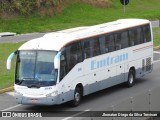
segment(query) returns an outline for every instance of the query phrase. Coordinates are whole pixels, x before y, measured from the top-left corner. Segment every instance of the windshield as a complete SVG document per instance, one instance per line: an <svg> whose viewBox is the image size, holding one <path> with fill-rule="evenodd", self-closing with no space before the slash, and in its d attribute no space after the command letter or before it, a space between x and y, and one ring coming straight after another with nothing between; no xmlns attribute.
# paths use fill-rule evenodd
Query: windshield
<svg viewBox="0 0 160 120"><path fill-rule="evenodd" d="M56 56L57 52L53 51L20 51L18 52L17 61L16 72L15 79L16 77L15 84L16 84L24 86L33 87L51 86L56 84L57 74L57 70L54 69L54 57Z"/></svg>

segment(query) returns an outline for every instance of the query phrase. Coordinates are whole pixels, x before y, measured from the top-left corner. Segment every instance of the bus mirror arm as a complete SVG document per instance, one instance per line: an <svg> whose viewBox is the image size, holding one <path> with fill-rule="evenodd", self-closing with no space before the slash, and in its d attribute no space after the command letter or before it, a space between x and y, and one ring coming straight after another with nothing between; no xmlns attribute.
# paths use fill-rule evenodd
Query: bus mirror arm
<svg viewBox="0 0 160 120"><path fill-rule="evenodd" d="M12 59L17 53L17 51L16 51L12 53L11 53L7 59L6 67L9 71L11 68L11 63Z"/></svg>

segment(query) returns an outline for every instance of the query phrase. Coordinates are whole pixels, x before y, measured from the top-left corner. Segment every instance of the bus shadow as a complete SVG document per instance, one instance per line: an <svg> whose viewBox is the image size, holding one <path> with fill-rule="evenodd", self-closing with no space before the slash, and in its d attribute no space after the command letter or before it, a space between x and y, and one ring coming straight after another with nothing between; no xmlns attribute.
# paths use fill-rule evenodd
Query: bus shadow
<svg viewBox="0 0 160 120"><path fill-rule="evenodd" d="M84 98L82 102L82 104L85 103L87 103L93 100L95 100L99 98L101 98L108 95L113 94L119 91L130 89L129 87L126 87L124 83L122 83L117 85L101 90L96 92L88 95L86 96L84 96ZM144 84L142 83L146 82L146 79L142 78L138 78L140 79L136 79L135 82L134 86L131 88L133 88L137 85Z"/></svg>

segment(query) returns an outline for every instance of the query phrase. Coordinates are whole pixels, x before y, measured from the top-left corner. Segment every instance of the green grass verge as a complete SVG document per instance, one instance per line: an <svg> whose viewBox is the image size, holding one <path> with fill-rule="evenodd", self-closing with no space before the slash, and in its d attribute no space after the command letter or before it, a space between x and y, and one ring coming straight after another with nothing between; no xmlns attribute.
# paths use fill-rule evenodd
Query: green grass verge
<svg viewBox="0 0 160 120"><path fill-rule="evenodd" d="M0 66L1 64L0 69L0 89L11 86L11 84L12 86L14 82L15 62L15 57L12 63L12 68L11 70L7 70L6 67L6 62L7 58L9 55L11 53L16 50L19 46L23 44L23 42L19 42L21 43L0 43ZM160 45L160 28L153 28L154 40L154 46Z"/></svg>
<svg viewBox="0 0 160 120"><path fill-rule="evenodd" d="M13 85L14 81L14 77L15 63L15 57L14 60L12 62L12 68L11 70L7 70L6 67L6 61L9 55L19 47L22 43L22 42L18 43L0 43L0 89L2 89Z"/></svg>
<svg viewBox="0 0 160 120"><path fill-rule="evenodd" d="M160 46L160 28L153 28L153 32L154 42L154 46Z"/></svg>
<svg viewBox="0 0 160 120"><path fill-rule="evenodd" d="M34 15L30 16L22 16L11 18L6 19L2 18L0 18L0 32L4 32L9 31L19 33L36 32L53 31L68 28L79 26L90 25L102 23L119 19L124 18L136 18L155 19L160 18L160 4L159 0L132 0L126 7L126 12L124 15L123 10L123 6L121 5L119 0L112 0L112 7L110 8L98 8L87 4L81 3L76 3L66 6L63 12L54 16L46 16L42 17Z"/></svg>

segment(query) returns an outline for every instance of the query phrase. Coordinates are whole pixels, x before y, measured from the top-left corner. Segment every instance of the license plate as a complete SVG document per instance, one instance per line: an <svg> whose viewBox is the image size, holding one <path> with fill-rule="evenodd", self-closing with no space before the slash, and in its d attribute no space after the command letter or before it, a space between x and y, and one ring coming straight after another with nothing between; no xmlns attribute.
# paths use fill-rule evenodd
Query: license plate
<svg viewBox="0 0 160 120"><path fill-rule="evenodd" d="M34 98L32 98L31 101L34 102L38 102L38 99Z"/></svg>

